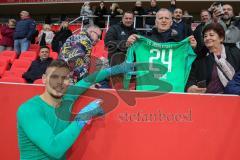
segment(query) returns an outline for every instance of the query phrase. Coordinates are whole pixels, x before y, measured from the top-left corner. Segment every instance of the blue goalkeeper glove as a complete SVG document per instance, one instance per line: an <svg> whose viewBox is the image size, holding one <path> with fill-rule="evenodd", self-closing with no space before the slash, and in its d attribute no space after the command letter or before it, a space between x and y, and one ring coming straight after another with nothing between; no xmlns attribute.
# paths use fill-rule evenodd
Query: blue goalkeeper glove
<svg viewBox="0 0 240 160"><path fill-rule="evenodd" d="M76 117L75 120L79 122L80 123L84 122L87 123L91 118L95 116L99 116L104 114L104 112L101 106L100 107L101 100L97 99L99 100L96 100L90 103L81 110Z"/></svg>

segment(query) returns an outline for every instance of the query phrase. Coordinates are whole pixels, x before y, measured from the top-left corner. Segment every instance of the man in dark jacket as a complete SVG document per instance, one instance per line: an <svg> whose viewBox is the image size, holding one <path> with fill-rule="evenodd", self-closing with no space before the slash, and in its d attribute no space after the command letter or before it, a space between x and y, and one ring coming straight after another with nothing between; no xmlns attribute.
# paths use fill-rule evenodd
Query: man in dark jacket
<svg viewBox="0 0 240 160"><path fill-rule="evenodd" d="M203 50L207 50L206 46L204 45L202 32L205 25L211 21L211 15L209 11L207 10L202 10L200 14L201 19L201 23L197 26L193 33L194 36L197 42L197 46L195 50L197 54L199 57L204 56L205 56L206 51L204 52Z"/></svg>
<svg viewBox="0 0 240 160"><path fill-rule="evenodd" d="M126 46L126 42L129 36L135 33L136 33L136 31L133 27L134 18L134 14L133 13L128 11L124 13L122 18L122 22L118 23L118 24L111 26L107 33L104 42L106 47L107 45L108 49L108 56L111 66L122 63L124 61L127 48Z"/></svg>
<svg viewBox="0 0 240 160"><path fill-rule="evenodd" d="M36 80L42 78L42 75L45 73L46 69L51 62L52 60L53 59L49 57L50 50L48 46L41 46L39 54L39 58L37 60L33 61L30 67L27 72L24 73L22 77L29 83L33 83Z"/></svg>
<svg viewBox="0 0 240 160"><path fill-rule="evenodd" d="M174 16L172 28L176 30L178 32L180 39L181 40L182 40L191 35L192 35L192 31L190 26L184 22L183 17L183 13L182 9L178 8L176 8L173 13L173 18Z"/></svg>
<svg viewBox="0 0 240 160"><path fill-rule="evenodd" d="M108 49L108 57L110 65L111 66L113 66L122 63L125 59L125 57L127 49L126 42L129 36L136 33L136 30L133 28L134 16L133 12L128 11L124 13L122 18L122 22L119 23L111 26L107 33L104 41L105 45ZM117 84L122 84L123 79L123 75L117 75L113 77L112 78L112 82L115 87L116 85Z"/></svg>
<svg viewBox="0 0 240 160"><path fill-rule="evenodd" d="M14 48L18 55L19 56L21 52L28 50L29 46L30 46L32 35L33 35L35 31L36 25L35 21L31 18L30 17L29 12L25 11L21 11L20 14L21 20L17 22L14 35Z"/></svg>
<svg viewBox="0 0 240 160"><path fill-rule="evenodd" d="M231 94L235 94L240 95L240 71L238 72L237 72L231 81L229 81L225 89L225 92L223 93Z"/></svg>

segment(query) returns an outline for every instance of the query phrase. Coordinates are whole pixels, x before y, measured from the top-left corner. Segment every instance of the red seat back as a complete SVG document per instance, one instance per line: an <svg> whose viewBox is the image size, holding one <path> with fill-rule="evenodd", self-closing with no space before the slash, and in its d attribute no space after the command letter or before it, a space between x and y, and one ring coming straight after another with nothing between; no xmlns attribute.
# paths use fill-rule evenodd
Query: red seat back
<svg viewBox="0 0 240 160"><path fill-rule="evenodd" d="M8 82L21 83L26 83L26 80L20 77L4 77L0 79L0 82Z"/></svg>
<svg viewBox="0 0 240 160"><path fill-rule="evenodd" d="M0 53L0 55L1 59L3 57L5 57L6 60L7 58L10 62L11 63L15 62L14 61L17 57L17 55L15 51L12 51L6 50Z"/></svg>
<svg viewBox="0 0 240 160"><path fill-rule="evenodd" d="M5 71L3 75L1 76L4 77L22 77L22 75L28 70L21 68L13 68L15 69L11 69L10 71Z"/></svg>
<svg viewBox="0 0 240 160"><path fill-rule="evenodd" d="M0 77L2 77L2 76L7 69L8 67L9 61L4 59L0 59Z"/></svg>
<svg viewBox="0 0 240 160"><path fill-rule="evenodd" d="M22 52L20 56L20 59L30 60L31 61L36 60L37 56L37 52L35 51L24 51L26 52Z"/></svg>
<svg viewBox="0 0 240 160"><path fill-rule="evenodd" d="M27 71L31 64L31 61L24 59L17 59L17 61L16 59L12 65L11 69L9 70L23 69L25 69Z"/></svg>

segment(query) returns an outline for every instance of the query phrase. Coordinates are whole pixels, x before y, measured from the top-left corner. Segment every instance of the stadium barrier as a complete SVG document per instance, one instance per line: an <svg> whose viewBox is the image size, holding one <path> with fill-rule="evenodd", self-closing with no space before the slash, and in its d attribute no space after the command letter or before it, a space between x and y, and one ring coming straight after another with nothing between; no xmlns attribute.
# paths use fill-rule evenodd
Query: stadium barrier
<svg viewBox="0 0 240 160"><path fill-rule="evenodd" d="M167 94L144 92L114 91L116 90L95 90L91 89L79 98L74 108L75 112L92 100L98 98L104 99L103 107L109 109L107 114L103 117L93 120L92 124L85 127L75 144L68 152L68 160L124 160L122 159L131 160L161 159L174 160L178 159L191 160L240 160L240 154L239 150L240 146L240 100L239 96L209 95L187 94L175 94L171 93ZM0 100L1 104L0 121L1 130L0 134L1 150L0 148L1 159L19 159L19 152L17 148L17 139L16 112L20 104L35 95L42 93L44 90L44 86L0 83Z"/></svg>

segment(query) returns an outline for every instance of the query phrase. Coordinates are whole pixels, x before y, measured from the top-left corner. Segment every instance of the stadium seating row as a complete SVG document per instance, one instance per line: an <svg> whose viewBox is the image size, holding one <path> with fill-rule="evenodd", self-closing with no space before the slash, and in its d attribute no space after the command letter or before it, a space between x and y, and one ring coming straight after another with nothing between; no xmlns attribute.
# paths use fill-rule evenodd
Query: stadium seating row
<svg viewBox="0 0 240 160"><path fill-rule="evenodd" d="M22 74L27 71L33 61L37 59L39 50L39 45L33 44L28 51L22 52L18 59L17 55L15 51L7 51L7 50L0 53L0 78L1 76L0 82L11 82L22 83L26 83L25 79L22 78ZM52 59L56 59L58 58L58 54L56 52L52 52L52 50L50 50L50 57L54 58ZM41 83L38 80L37 84ZM50 46L49 46L50 48L52 47Z"/></svg>

